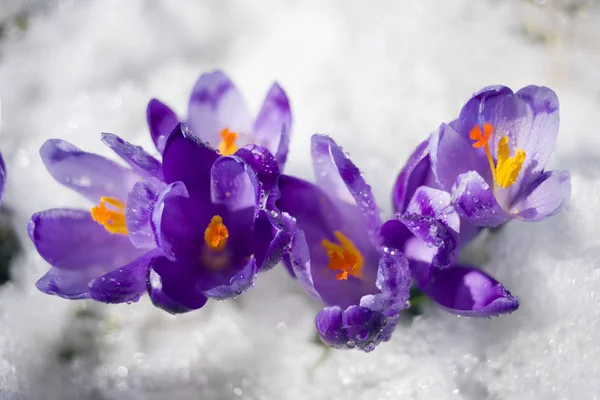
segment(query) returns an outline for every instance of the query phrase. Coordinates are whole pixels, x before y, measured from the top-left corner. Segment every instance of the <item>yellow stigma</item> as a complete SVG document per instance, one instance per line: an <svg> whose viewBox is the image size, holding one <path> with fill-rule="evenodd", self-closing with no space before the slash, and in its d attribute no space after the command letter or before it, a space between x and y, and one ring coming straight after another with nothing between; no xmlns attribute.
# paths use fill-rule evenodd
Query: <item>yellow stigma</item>
<svg viewBox="0 0 600 400"><path fill-rule="evenodd" d="M489 140L494 130L493 125L485 123L483 127L483 134L478 124L473 127L469 134L471 139L475 141L472 145L475 148L483 148L486 154L490 168L492 172L493 179L496 185L503 188L508 188L516 182L518 175L525 160L526 154L522 149L518 149L513 157L509 157L510 153L508 143L509 139L508 136L502 136L498 144L497 163L495 165L489 146Z"/></svg>
<svg viewBox="0 0 600 400"><path fill-rule="evenodd" d="M235 153L238 149L235 143L238 135L234 132L228 131L230 129L226 128L220 132L221 139L222 139L219 145L219 150L221 154L227 156Z"/></svg>
<svg viewBox="0 0 600 400"><path fill-rule="evenodd" d="M336 280L347 280L349 275L360 278L362 278L362 269L364 262L363 257L359 250L357 250L353 243L339 231L335 231L334 234L340 244L333 243L326 239L323 239L321 243L327 252L329 259L328 268L336 272Z"/></svg>
<svg viewBox="0 0 600 400"><path fill-rule="evenodd" d="M212 216L212 218L208 226L205 231L204 236L205 244L210 250L219 252L223 250L226 245L229 234L228 230L223 223L222 218L218 215Z"/></svg>
<svg viewBox="0 0 600 400"><path fill-rule="evenodd" d="M107 231L113 234L118 234L127 235L128 231L126 227L125 210L125 204L115 198L109 197L102 197L100 200L99 205L92 208L90 210L93 220L104 226ZM111 208L107 207L108 204Z"/></svg>

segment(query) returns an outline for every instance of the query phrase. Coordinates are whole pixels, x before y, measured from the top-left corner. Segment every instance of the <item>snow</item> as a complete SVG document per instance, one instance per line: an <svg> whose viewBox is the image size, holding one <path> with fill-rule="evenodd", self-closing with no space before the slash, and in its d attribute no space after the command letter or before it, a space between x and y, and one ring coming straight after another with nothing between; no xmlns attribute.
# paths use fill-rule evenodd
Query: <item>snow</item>
<svg viewBox="0 0 600 400"><path fill-rule="evenodd" d="M0 287L0 398L5 399L410 399L600 399L600 245L600 175L598 127L600 123L600 10L597 2L492 0L348 1L202 1L49 1L41 13L32 12L26 30L8 35L0 45L0 98L2 105L0 144L10 174L4 204L14 212L14 224L26 250L12 267L13 281ZM572 170L572 206L552 219L533 224L514 222L480 240L475 256L481 265L521 298L521 308L512 315L490 321L459 318L432 307L398 327L393 339L369 354L353 351L329 351L315 342L313 319L319 307L281 268L261 276L255 289L234 301L212 302L200 311L175 317L153 308L146 297L134 305L113 306L64 300L37 292L33 283L49 268L31 247L25 229L29 216L36 211L59 206L90 206L51 179L36 153L47 138L60 137L88 150L110 155L99 141L99 132L113 132L151 149L145 120L145 105L155 95L184 114L190 89L200 72L222 67L235 80L255 112L271 82L277 79L291 98L294 120L292 145L287 172L311 179L308 154L311 133L329 133L350 153L372 186L384 215L390 215L390 186L412 149L441 122L453 118L469 95L483 86L500 83L516 88L529 84L542 84L555 89L561 102L561 129L550 167ZM13 15L24 3L3 0L1 18Z"/></svg>

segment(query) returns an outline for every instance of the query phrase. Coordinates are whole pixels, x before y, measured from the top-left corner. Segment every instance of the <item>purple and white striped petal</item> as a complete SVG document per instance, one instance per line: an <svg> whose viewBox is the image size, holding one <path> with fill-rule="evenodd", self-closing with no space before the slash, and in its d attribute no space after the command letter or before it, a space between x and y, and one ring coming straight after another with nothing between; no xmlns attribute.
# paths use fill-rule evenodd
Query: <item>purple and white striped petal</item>
<svg viewBox="0 0 600 400"><path fill-rule="evenodd" d="M503 209L499 204L491 188L477 172L471 171L458 176L457 181L452 190L452 201L458 214L468 222L473 225L479 226L496 227L508 221L511 217Z"/></svg>
<svg viewBox="0 0 600 400"><path fill-rule="evenodd" d="M242 136L251 134L252 122L248 112L247 106L242 96L231 80L222 71L216 71L202 74L194 85L189 101L188 112L188 123L193 133L203 141L209 142L213 147L217 148L221 140L220 133L225 128Z"/></svg>
<svg viewBox="0 0 600 400"><path fill-rule="evenodd" d="M511 206L511 211L516 214L518 218L526 221L533 222L540 221L559 212L562 207L568 203L571 191L570 174L568 171L549 171L539 175L537 179L528 187L526 192L522 194L522 198Z"/></svg>
<svg viewBox="0 0 600 400"><path fill-rule="evenodd" d="M459 315L474 317L492 317L515 311L519 306L519 298L513 295L496 280L482 271L473 267L457 265L443 270L438 270L434 273L430 282L426 287L421 288L431 299L450 312Z"/></svg>
<svg viewBox="0 0 600 400"><path fill-rule="evenodd" d="M259 112L254 124L254 138L257 143L267 148L274 156L282 169L287 157L289 142L289 134L291 130L292 119L290 106L288 98L283 89L275 82L270 89Z"/></svg>

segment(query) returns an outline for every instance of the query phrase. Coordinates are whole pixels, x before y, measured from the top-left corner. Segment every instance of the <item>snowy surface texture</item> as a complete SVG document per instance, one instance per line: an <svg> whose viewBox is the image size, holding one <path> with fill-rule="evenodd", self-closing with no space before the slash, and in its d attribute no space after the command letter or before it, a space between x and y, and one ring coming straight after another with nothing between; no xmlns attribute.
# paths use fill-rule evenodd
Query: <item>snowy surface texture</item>
<svg viewBox="0 0 600 400"><path fill-rule="evenodd" d="M600 399L600 134L600 5L591 1L394 0L386 1L231 1L145 0L51 1L36 13L41 1L0 1L5 22L0 50L1 147L10 170L5 203L12 211L25 251L12 267L13 280L0 288L0 399L182 399L437 399ZM319 307L280 269L261 276L255 289L234 301L212 302L203 310L175 317L153 308L146 297L134 305L109 306L64 300L37 292L33 283L49 268L34 251L26 235L27 220L34 211L60 206L90 206L51 179L36 153L46 138L62 137L87 150L109 154L99 141L100 132L113 132L151 149L145 118L145 105L155 95L183 114L191 87L199 73L216 68L227 70L256 111L271 81L276 79L290 95L294 115L293 138L287 172L312 180L308 150L311 133L329 133L350 153L374 189L384 216L390 216L390 187L411 150L441 122L453 118L471 93L488 84L506 84L516 89L527 84L548 85L557 92L561 103L561 130L550 168L571 169L573 193L570 209L540 224L514 223L480 240L485 252L476 252L481 265L521 298L521 309L495 321L458 318L429 306L422 315L399 326L393 339L369 354L353 351L333 351L324 356L324 348L314 341L313 319ZM23 6L33 6L24 22ZM20 15L18 24L6 22Z"/></svg>

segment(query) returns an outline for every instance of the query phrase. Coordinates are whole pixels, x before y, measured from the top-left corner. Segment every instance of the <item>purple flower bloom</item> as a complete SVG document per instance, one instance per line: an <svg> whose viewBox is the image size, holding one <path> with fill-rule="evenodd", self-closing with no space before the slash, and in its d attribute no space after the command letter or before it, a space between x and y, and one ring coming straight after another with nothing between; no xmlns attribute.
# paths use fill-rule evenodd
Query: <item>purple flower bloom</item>
<svg viewBox="0 0 600 400"><path fill-rule="evenodd" d="M423 184L451 193L453 203L459 215L473 225L494 227L514 218L526 221L539 221L557 213L570 197L570 177L568 171L545 171L544 167L550 156L558 133L559 113L558 99L553 91L544 87L528 86L514 93L507 87L495 86L482 89L471 98L462 109L458 118L449 124L442 124L438 130L432 134L427 143L419 147L398 179L394 193L395 204L407 204L411 190Z"/></svg>
<svg viewBox="0 0 600 400"><path fill-rule="evenodd" d="M110 134L103 134L103 141L125 160L132 168L124 168L100 156L83 152L67 142L54 139L45 143L40 152L48 170L60 183L77 191L99 205L90 210L57 209L34 214L29 225L29 234L40 255L53 266L35 285L43 292L71 299L91 298L108 303L135 301L147 290L154 304L170 312L183 312L202 307L209 297L222 298L235 296L251 286L257 272L271 267L282 257L283 249L289 242L289 235L273 215L261 207L261 186L250 167L239 157L221 157L216 151L194 139L185 126L178 124L165 145L162 165L142 150Z"/></svg>
<svg viewBox="0 0 600 400"><path fill-rule="evenodd" d="M192 132L204 141L219 149L222 155L231 155L247 144L258 144L269 150L282 169L287 157L291 124L291 112L288 98L282 88L276 82L272 85L255 120L251 120L245 101L231 80L221 71L202 74L195 84L189 100L187 122ZM159 151L163 153L167 138L179 120L176 114L167 106L158 100L154 99L148 103L147 117L152 137Z"/></svg>
<svg viewBox="0 0 600 400"><path fill-rule="evenodd" d="M235 156L221 156L213 149L198 140L185 125L179 124L167 139L163 154L164 187L158 196L153 182L138 189L140 209L145 210L145 204L157 199L151 215L140 213L132 216L139 228L139 238L155 237L156 244L164 254L151 260L149 276L149 293L155 305L171 312L181 312L202 307L209 297L220 299L235 297L252 286L257 273L271 268L282 259L284 250L289 244L290 234L277 219L277 214L266 210L262 205L261 184L251 167L242 158Z"/></svg>
<svg viewBox="0 0 600 400"><path fill-rule="evenodd" d="M408 260L413 278L418 287L422 291L443 308L455 314L476 317L490 317L512 312L519 307L519 298L514 296L497 281L477 268L465 265L457 264L459 242L460 218L451 202L450 194L441 190L423 186L416 189L412 198L406 207L406 212L398 213L396 218L385 223L382 228L382 235L385 245L403 249Z"/></svg>
<svg viewBox="0 0 600 400"><path fill-rule="evenodd" d="M40 154L47 169L58 182L76 191L98 205L89 210L82 210L65 208L48 210L34 214L29 222L28 233L38 252L53 267L35 284L42 292L70 299L93 298L102 301L107 301L105 293L94 290L96 283L107 281L115 271L132 272L137 272L148 260L149 254L143 249L136 248L128 238L125 216L126 203L129 191L137 181L162 175L160 163L141 149L130 144L113 135L103 133L103 141L125 160L132 168L126 168L98 155L84 152L68 142L57 139L48 140L40 149ZM122 286L115 286L116 293L109 300L113 302L136 301L146 289L144 273L142 280L129 280Z"/></svg>
<svg viewBox="0 0 600 400"><path fill-rule="evenodd" d="M327 306L316 316L316 326L322 340L333 347L356 347L369 352L382 341L388 341L399 319L399 313L405 306L409 295L410 277L407 261L399 250L382 247L380 233L381 223L378 209L369 186L365 182L357 168L330 137L315 134L312 139L312 156L317 181L316 185L292 177L281 175L279 182L280 197L275 204L296 219L297 228L293 235L289 261L294 274L307 292L323 302Z"/></svg>

